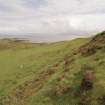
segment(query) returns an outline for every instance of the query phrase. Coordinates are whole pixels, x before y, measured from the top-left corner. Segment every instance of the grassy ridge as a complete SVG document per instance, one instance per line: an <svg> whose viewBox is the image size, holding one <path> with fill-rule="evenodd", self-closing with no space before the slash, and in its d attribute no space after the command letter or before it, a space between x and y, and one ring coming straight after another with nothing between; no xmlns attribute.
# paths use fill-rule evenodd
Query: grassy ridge
<svg viewBox="0 0 105 105"><path fill-rule="evenodd" d="M91 42L89 38L85 39L78 39L70 41L65 42L61 42L49 44L34 44L26 42L11 41L5 40L1 40L0 43L0 95L0 99L1 105L86 105L103 105L105 104L104 100L105 92L105 82L104 84L105 78L105 74L104 70L105 64L105 60L104 47L103 47L99 49L94 53L88 54L89 53L87 49L90 49L90 45L87 44ZM94 86L92 90L83 92L84 93L79 93L80 89L80 85L82 80L82 75L85 69L87 69L87 68L91 69L94 74ZM85 53L82 49L86 49Z"/></svg>

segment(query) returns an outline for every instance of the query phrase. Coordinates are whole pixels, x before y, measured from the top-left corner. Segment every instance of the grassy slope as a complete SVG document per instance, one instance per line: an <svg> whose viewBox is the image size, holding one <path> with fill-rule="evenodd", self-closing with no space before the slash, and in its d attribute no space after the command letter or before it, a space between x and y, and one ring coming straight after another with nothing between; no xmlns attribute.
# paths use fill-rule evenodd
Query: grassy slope
<svg viewBox="0 0 105 105"><path fill-rule="evenodd" d="M105 85L105 74L104 70L105 64L105 57L104 50L98 50L95 54L88 56L83 56L78 52L78 48L86 43L90 41L90 39L76 39L76 40L64 42L55 43L51 44L32 44L19 42L7 42L1 41L0 60L0 99L1 105L69 105L75 104L79 105L80 100L81 101L82 97L86 97L86 99L88 103L87 105L91 105L89 104L96 105L104 105ZM77 94L79 90L80 84L81 82L83 69L87 68L85 67L91 68L94 73L95 80L94 81L94 89L83 94ZM59 78L64 78L60 81ZM62 91L62 89L64 90L65 89L67 91ZM66 65L65 62L69 62ZM9 47L5 46L8 45Z"/></svg>

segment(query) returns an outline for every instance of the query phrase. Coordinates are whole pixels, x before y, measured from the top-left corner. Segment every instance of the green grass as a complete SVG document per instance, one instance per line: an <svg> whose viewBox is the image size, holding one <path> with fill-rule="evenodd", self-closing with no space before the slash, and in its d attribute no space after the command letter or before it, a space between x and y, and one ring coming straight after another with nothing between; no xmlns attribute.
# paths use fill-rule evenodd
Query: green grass
<svg viewBox="0 0 105 105"><path fill-rule="evenodd" d="M81 38L76 40L60 42L48 44L42 43L44 44L37 44L25 42L18 42L14 41L2 40L0 42L0 92L0 105L12 105L79 105L79 101L80 103L82 97L87 97L85 98L91 102L85 105L104 105L105 103L104 97L105 95L105 63L105 54L103 48L102 50L98 50L95 54L88 56L82 56L78 49L79 49L79 47L85 44L91 40L90 38ZM91 68L94 73L94 87L92 90L85 93L80 93L77 96L82 78L83 66L87 66ZM66 93L66 91L59 93L60 92L62 88L66 88L69 87L68 91ZM68 71L65 71L66 67L65 66L65 61L66 61L70 62L67 65ZM64 79L60 81L57 79L61 77L64 77ZM60 94L55 95L55 92L57 92Z"/></svg>

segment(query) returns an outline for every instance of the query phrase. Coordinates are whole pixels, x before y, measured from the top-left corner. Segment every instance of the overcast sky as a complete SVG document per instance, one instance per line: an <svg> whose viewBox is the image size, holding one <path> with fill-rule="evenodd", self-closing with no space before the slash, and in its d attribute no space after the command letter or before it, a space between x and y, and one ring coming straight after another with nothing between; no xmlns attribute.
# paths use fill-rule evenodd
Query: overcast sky
<svg viewBox="0 0 105 105"><path fill-rule="evenodd" d="M43 36L43 38L47 38L59 40L61 39L61 40L70 38L74 38L82 35L86 36L89 34L90 34L104 30L105 30L105 0L0 0L0 33L8 34L25 35L33 35L37 37Z"/></svg>

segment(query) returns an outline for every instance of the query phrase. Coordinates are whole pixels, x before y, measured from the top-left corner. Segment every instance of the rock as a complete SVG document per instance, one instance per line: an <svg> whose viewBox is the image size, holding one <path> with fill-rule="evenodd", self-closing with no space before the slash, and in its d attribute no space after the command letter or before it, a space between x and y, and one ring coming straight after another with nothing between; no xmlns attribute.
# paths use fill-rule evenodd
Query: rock
<svg viewBox="0 0 105 105"><path fill-rule="evenodd" d="M85 91L89 90L93 88L93 73L91 71L87 70L84 74L81 84L81 88L84 92L85 89Z"/></svg>

